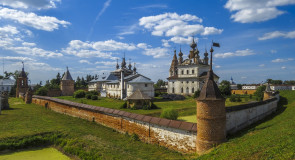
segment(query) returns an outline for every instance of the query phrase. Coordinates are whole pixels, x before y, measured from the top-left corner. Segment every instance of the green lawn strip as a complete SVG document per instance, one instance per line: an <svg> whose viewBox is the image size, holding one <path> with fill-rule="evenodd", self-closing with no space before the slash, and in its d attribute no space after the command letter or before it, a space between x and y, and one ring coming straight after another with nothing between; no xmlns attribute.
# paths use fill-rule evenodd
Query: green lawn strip
<svg viewBox="0 0 295 160"><path fill-rule="evenodd" d="M10 138L14 139L13 143L20 141L31 141L32 136L48 132L57 132L61 137L53 141L49 139L48 143L62 148L65 153L76 155L83 159L176 159L184 159L190 155L183 155L177 152L166 149L166 148L151 144L147 144L140 141L134 141L130 136L119 133L111 129L95 123L61 114L48 110L41 106L33 104L24 104L20 99L10 98L11 110L4 110L0 116L0 121L6 123L0 123L0 147L3 143L6 148ZM39 142L38 138L34 143Z"/></svg>
<svg viewBox="0 0 295 160"><path fill-rule="evenodd" d="M280 91L281 100L279 104L279 108L276 114L270 116L266 119L261 122L255 124L242 131L234 136L229 137L229 141L221 145L214 149L209 153L196 159L295 159L295 105L295 91Z"/></svg>
<svg viewBox="0 0 295 160"><path fill-rule="evenodd" d="M19 152L8 153L3 155L0 155L0 160L42 160L51 160L55 159L62 160L69 160L71 159L60 152L56 149L51 147L52 148L37 148L33 150L32 149L28 150L24 150Z"/></svg>
<svg viewBox="0 0 295 160"><path fill-rule="evenodd" d="M196 101L194 98L190 97L186 97L186 99L184 100L179 100L173 101L169 100L165 100L161 98L157 97L154 99L153 103L159 107L159 109L146 110L140 109L136 110L126 109L121 109L120 106L125 102L121 100L120 100L102 97L99 98L99 100L88 100L90 99L80 98L76 99L71 96L63 96L61 97L57 97L55 98L63 99L75 102L88 104L91 105L121 110L133 113L148 115L156 117L160 117L161 113L164 109L172 108L178 110L180 116L196 115ZM248 103L244 98L242 98L242 102L231 102L228 100L226 100L226 106L230 106Z"/></svg>

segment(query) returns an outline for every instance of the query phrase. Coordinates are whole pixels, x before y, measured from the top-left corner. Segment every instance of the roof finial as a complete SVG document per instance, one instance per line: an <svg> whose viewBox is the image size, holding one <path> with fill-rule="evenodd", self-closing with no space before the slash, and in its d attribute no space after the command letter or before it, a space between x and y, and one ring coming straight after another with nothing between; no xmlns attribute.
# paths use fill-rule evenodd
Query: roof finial
<svg viewBox="0 0 295 160"><path fill-rule="evenodd" d="M66 66L67 72L68 70L68 66Z"/></svg>

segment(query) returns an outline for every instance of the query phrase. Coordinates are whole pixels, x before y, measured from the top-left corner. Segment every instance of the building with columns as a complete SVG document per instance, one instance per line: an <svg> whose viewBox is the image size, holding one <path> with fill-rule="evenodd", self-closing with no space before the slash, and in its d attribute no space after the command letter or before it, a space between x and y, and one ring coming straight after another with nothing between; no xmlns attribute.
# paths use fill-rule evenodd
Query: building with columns
<svg viewBox="0 0 295 160"><path fill-rule="evenodd" d="M178 54L179 57L177 59L176 50L174 51L174 55L172 60L170 70L169 68L168 87L167 92L170 94L193 95L195 91L200 90L201 90L210 67L208 62L209 60L207 50L205 50L204 57L202 60L199 55L199 51L197 47L197 43L195 43L194 38L190 46L191 48L187 59L183 59L183 54L181 50L181 48ZM219 78L216 74L212 73L214 74L214 80L217 84L218 82Z"/></svg>
<svg viewBox="0 0 295 160"><path fill-rule="evenodd" d="M149 78L145 76L138 73L137 73L135 65L134 63L133 69L131 63L130 62L128 66L126 65L125 56L122 60L121 67L119 65L117 61L116 70L113 71L106 75L99 76L97 80L93 80L88 83L88 90L91 91L98 91L101 95L103 97L108 97L113 98L124 99L128 97L134 93L135 91L139 90L146 95L150 97L154 97L154 82Z"/></svg>

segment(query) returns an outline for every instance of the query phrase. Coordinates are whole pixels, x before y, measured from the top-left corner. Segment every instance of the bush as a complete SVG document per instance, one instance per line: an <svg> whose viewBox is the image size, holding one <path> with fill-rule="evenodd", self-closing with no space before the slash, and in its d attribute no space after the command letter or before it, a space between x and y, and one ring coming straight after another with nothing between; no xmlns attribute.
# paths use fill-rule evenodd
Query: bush
<svg viewBox="0 0 295 160"><path fill-rule="evenodd" d="M250 100L251 99L253 98L251 93L249 96Z"/></svg>
<svg viewBox="0 0 295 160"><path fill-rule="evenodd" d="M131 136L131 139L134 141L139 141L140 140L138 135L133 133Z"/></svg>
<svg viewBox="0 0 295 160"><path fill-rule="evenodd" d="M240 96L238 94L236 100L237 102L241 102L242 101Z"/></svg>
<svg viewBox="0 0 295 160"><path fill-rule="evenodd" d="M231 101L229 102L236 102L237 100L236 99L236 95L231 95L229 100Z"/></svg>
<svg viewBox="0 0 295 160"><path fill-rule="evenodd" d="M255 93L253 94L257 97L256 100L258 101L262 101L263 100L264 92L266 88L266 87L267 86L264 85L260 86L257 88Z"/></svg>
<svg viewBox="0 0 295 160"><path fill-rule="evenodd" d="M127 108L127 102L124 102L120 107L120 109Z"/></svg>
<svg viewBox="0 0 295 160"><path fill-rule="evenodd" d="M85 94L96 95L98 95L98 92L96 91L89 91Z"/></svg>
<svg viewBox="0 0 295 160"><path fill-rule="evenodd" d="M202 91L198 90L194 92L193 98L198 98L200 96L200 92Z"/></svg>
<svg viewBox="0 0 295 160"><path fill-rule="evenodd" d="M158 109L158 106L153 103L151 105L151 109Z"/></svg>
<svg viewBox="0 0 295 160"><path fill-rule="evenodd" d="M173 109L164 109L166 110L162 110L164 111L162 112L160 117L163 118L174 120L177 120L178 116L178 114L177 110Z"/></svg>
<svg viewBox="0 0 295 160"><path fill-rule="evenodd" d="M38 90L37 88L36 95L43 96L47 96L48 90L46 87L40 87Z"/></svg>
<svg viewBox="0 0 295 160"><path fill-rule="evenodd" d="M96 95L92 95L91 98L93 100L98 100L98 96Z"/></svg>
<svg viewBox="0 0 295 160"><path fill-rule="evenodd" d="M87 99L91 99L92 95L90 94L86 94L85 97Z"/></svg>
<svg viewBox="0 0 295 160"><path fill-rule="evenodd" d="M83 90L78 90L74 92L74 98L84 98L85 96L85 91Z"/></svg>

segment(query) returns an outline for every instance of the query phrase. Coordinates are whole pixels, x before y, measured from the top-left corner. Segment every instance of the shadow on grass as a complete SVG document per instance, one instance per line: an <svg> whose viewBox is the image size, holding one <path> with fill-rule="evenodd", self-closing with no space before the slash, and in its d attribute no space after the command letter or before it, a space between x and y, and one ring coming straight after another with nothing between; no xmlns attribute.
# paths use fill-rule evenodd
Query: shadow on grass
<svg viewBox="0 0 295 160"><path fill-rule="evenodd" d="M227 137L227 139L230 139L237 138L241 137L250 132L261 130L271 127L273 125L269 125L264 127L258 128L254 128L256 127L262 123L270 120L284 112L287 107L285 105L289 104L287 98L283 97L280 96L280 101L279 99L278 106L276 112L273 113L267 116L261 120L258 121L243 129L233 134L229 134Z"/></svg>

